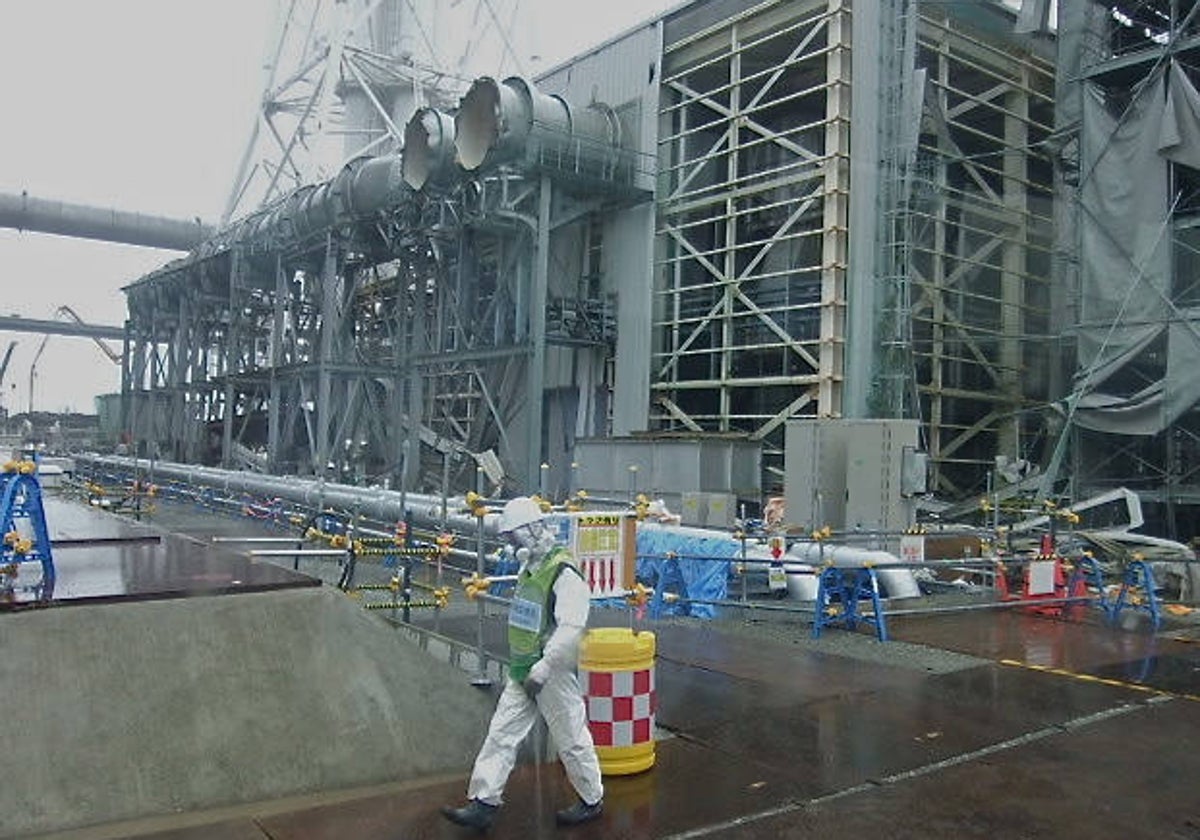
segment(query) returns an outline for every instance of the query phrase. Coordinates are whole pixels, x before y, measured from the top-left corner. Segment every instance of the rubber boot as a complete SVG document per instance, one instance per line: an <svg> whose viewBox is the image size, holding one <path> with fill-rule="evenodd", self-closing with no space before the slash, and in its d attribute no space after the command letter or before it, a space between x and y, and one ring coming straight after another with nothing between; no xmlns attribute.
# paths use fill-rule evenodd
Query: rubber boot
<svg viewBox="0 0 1200 840"><path fill-rule="evenodd" d="M490 828L499 806L488 804L476 799L472 799L463 807L455 808L448 806L443 806L440 811L447 819L461 826L472 828L482 832Z"/></svg>
<svg viewBox="0 0 1200 840"><path fill-rule="evenodd" d="M560 810L556 813L556 822L561 825L576 825L590 821L599 817L603 811L602 801L590 805L579 799L575 804L566 809Z"/></svg>

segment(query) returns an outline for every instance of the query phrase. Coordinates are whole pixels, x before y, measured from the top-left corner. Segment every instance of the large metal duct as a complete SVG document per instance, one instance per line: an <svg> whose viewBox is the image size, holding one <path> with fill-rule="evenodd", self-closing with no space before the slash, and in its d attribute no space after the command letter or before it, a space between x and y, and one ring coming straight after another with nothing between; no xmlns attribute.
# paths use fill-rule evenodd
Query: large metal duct
<svg viewBox="0 0 1200 840"><path fill-rule="evenodd" d="M0 193L0 227L171 250L188 251L198 246L213 234L213 229L197 220L189 221L36 198L23 192L19 195Z"/></svg>
<svg viewBox="0 0 1200 840"><path fill-rule="evenodd" d="M443 177L453 170L455 151L455 118L430 107L422 107L415 112L405 127L405 137L402 170L404 182L416 190L421 190L431 179L436 180Z"/></svg>
<svg viewBox="0 0 1200 840"><path fill-rule="evenodd" d="M442 497L374 488L365 488L290 476L276 476L178 463L116 456L82 455L73 456L76 464L128 475L138 474L153 481L169 481L217 490L230 497L245 494L262 499L282 499L314 510L326 508L353 511L381 522L396 522L404 519L406 511L411 512L415 526L427 528L442 528ZM473 533L478 519L465 512L465 502L462 496L451 496L446 501L446 527L459 532ZM499 513L490 513L484 516L485 533L497 534Z"/></svg>
<svg viewBox="0 0 1200 840"><path fill-rule="evenodd" d="M518 160L591 175L610 176L620 153L621 139L620 123L611 108L601 103L593 103L582 109L573 109L562 97L542 93L520 77L509 77L500 83L488 76L476 79L461 100L455 119L455 141L459 163L467 170Z"/></svg>
<svg viewBox="0 0 1200 840"><path fill-rule="evenodd" d="M398 154L376 157L359 157L347 163L338 174L328 181L301 186L272 205L232 224L220 234L231 244L266 242L283 245L305 240L322 233L339 224L367 218L401 200L408 188L400 177L401 159Z"/></svg>
<svg viewBox="0 0 1200 840"><path fill-rule="evenodd" d="M400 155L388 155L372 158L358 158L349 162L334 180L332 193L339 201L342 213L351 218L360 219L370 216L384 209L394 202L404 190L401 178L402 159Z"/></svg>

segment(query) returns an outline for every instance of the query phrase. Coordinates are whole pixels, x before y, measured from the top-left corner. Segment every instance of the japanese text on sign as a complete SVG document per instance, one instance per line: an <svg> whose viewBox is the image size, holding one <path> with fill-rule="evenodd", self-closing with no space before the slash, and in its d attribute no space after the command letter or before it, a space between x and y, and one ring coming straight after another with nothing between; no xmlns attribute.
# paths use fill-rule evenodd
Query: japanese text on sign
<svg viewBox="0 0 1200 840"><path fill-rule="evenodd" d="M580 569L593 597L603 597L624 593L622 553L622 517L615 515L589 515L580 517L574 521L574 553Z"/></svg>

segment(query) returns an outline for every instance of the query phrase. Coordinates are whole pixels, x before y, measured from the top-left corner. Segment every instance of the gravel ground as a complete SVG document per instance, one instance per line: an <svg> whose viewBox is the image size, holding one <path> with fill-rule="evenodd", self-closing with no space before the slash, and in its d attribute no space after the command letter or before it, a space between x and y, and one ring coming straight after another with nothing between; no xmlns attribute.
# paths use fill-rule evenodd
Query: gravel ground
<svg viewBox="0 0 1200 840"><path fill-rule="evenodd" d="M849 632L842 629L825 630L820 639L812 639L811 618L802 614L773 613L766 617L725 616L712 620L715 627L726 633L790 644L804 649L871 663L907 668L925 673L949 673L988 664L987 660L959 653L898 641L880 642L871 631ZM701 619L673 618L659 620L684 625L698 623Z"/></svg>

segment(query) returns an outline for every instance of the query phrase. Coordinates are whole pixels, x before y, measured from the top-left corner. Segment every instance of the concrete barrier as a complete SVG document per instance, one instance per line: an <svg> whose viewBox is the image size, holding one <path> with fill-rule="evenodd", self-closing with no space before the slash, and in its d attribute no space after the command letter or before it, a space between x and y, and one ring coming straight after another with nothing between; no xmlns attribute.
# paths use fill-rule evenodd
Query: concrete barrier
<svg viewBox="0 0 1200 840"><path fill-rule="evenodd" d="M322 588L0 613L0 686L3 694L4 746L0 751L0 836L10 837L142 817L468 770L494 705L494 695L472 687L464 673L433 658L338 591Z"/></svg>

